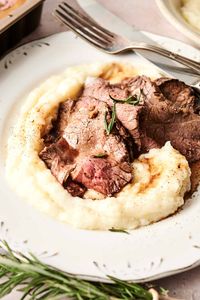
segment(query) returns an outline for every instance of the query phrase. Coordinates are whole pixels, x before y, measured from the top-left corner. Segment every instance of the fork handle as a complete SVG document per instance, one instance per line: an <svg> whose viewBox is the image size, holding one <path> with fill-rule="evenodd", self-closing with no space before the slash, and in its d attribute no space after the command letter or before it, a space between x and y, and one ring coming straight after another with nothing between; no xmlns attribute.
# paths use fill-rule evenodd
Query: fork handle
<svg viewBox="0 0 200 300"><path fill-rule="evenodd" d="M131 50L131 49L135 50L139 49L141 50L145 50L153 52L159 54L172 60L174 60L196 71L197 74L200 75L200 63L188 58L183 56L160 47L144 43L136 43L138 44L131 43L130 46L127 47L126 50Z"/></svg>

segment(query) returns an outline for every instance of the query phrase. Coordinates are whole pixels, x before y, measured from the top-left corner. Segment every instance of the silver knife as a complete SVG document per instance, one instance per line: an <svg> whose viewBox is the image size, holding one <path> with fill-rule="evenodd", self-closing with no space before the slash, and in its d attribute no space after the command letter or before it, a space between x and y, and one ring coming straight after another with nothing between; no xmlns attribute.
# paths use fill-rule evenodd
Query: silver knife
<svg viewBox="0 0 200 300"><path fill-rule="evenodd" d="M95 19L99 23L104 25L102 26L125 37L132 41L145 42L150 43L153 45L157 45L157 43L148 37L142 32L136 29L137 28L128 24L112 13L99 3L94 0L77 0L80 9L82 8L88 15ZM200 87L200 77L191 73L187 68L181 66L176 62L156 54L141 50L134 51L143 58L147 60L158 67L161 71L165 71L166 75L177 78L183 81L189 85L194 85Z"/></svg>

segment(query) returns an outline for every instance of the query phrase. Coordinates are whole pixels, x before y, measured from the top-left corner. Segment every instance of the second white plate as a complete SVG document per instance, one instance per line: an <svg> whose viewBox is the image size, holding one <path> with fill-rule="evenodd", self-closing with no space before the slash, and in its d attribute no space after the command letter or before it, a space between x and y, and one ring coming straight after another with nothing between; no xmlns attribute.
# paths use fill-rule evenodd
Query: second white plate
<svg viewBox="0 0 200 300"><path fill-rule="evenodd" d="M200 32L186 21L181 13L181 0L156 0L158 6L164 17L181 32L197 45L200 46Z"/></svg>

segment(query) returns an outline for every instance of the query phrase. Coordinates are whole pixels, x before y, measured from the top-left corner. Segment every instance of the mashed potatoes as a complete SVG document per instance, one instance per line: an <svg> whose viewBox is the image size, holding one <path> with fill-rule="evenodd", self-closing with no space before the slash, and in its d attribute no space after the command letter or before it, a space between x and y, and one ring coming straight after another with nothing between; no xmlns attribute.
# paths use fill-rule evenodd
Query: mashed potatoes
<svg viewBox="0 0 200 300"><path fill-rule="evenodd" d="M120 80L127 75L135 75L134 70L125 66L113 65L92 64L83 66L69 68L63 74L51 78L30 93L22 108L20 117L12 135L9 140L6 167L7 178L16 192L37 208L62 221L79 228L104 230L112 228L131 229L157 221L175 212L184 203L183 196L190 188L190 170L186 159L168 143L161 149L153 149L147 154L141 155L138 160L133 162L133 170L134 180L123 189L117 196L99 200L85 199L71 196L57 181L38 155L43 147L43 141L41 137L47 132L52 120L56 115L59 104L69 98L75 97L80 91L88 76L106 76L114 81Z"/></svg>
<svg viewBox="0 0 200 300"><path fill-rule="evenodd" d="M182 1L183 5L181 8L182 13L185 18L192 26L200 31L200 0L184 0Z"/></svg>

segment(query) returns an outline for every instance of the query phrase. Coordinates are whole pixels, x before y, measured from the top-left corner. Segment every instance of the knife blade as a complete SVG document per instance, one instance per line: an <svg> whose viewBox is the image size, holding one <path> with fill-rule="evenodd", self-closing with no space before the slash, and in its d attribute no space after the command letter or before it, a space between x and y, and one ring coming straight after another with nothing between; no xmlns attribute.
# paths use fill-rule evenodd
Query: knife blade
<svg viewBox="0 0 200 300"><path fill-rule="evenodd" d="M128 24L112 13L108 10L101 4L94 0L77 0L79 5L79 9L83 9L87 14L93 18L104 27L112 31L125 37L131 41L144 42L149 43L153 45L158 45L155 41L149 38L145 33L140 31L135 27ZM146 51L142 50L138 50L134 52L145 60L151 63L162 71L166 72L166 76L174 77L190 85L195 85L199 84L200 79L199 75L194 75L188 68L184 67L172 60L156 54Z"/></svg>

